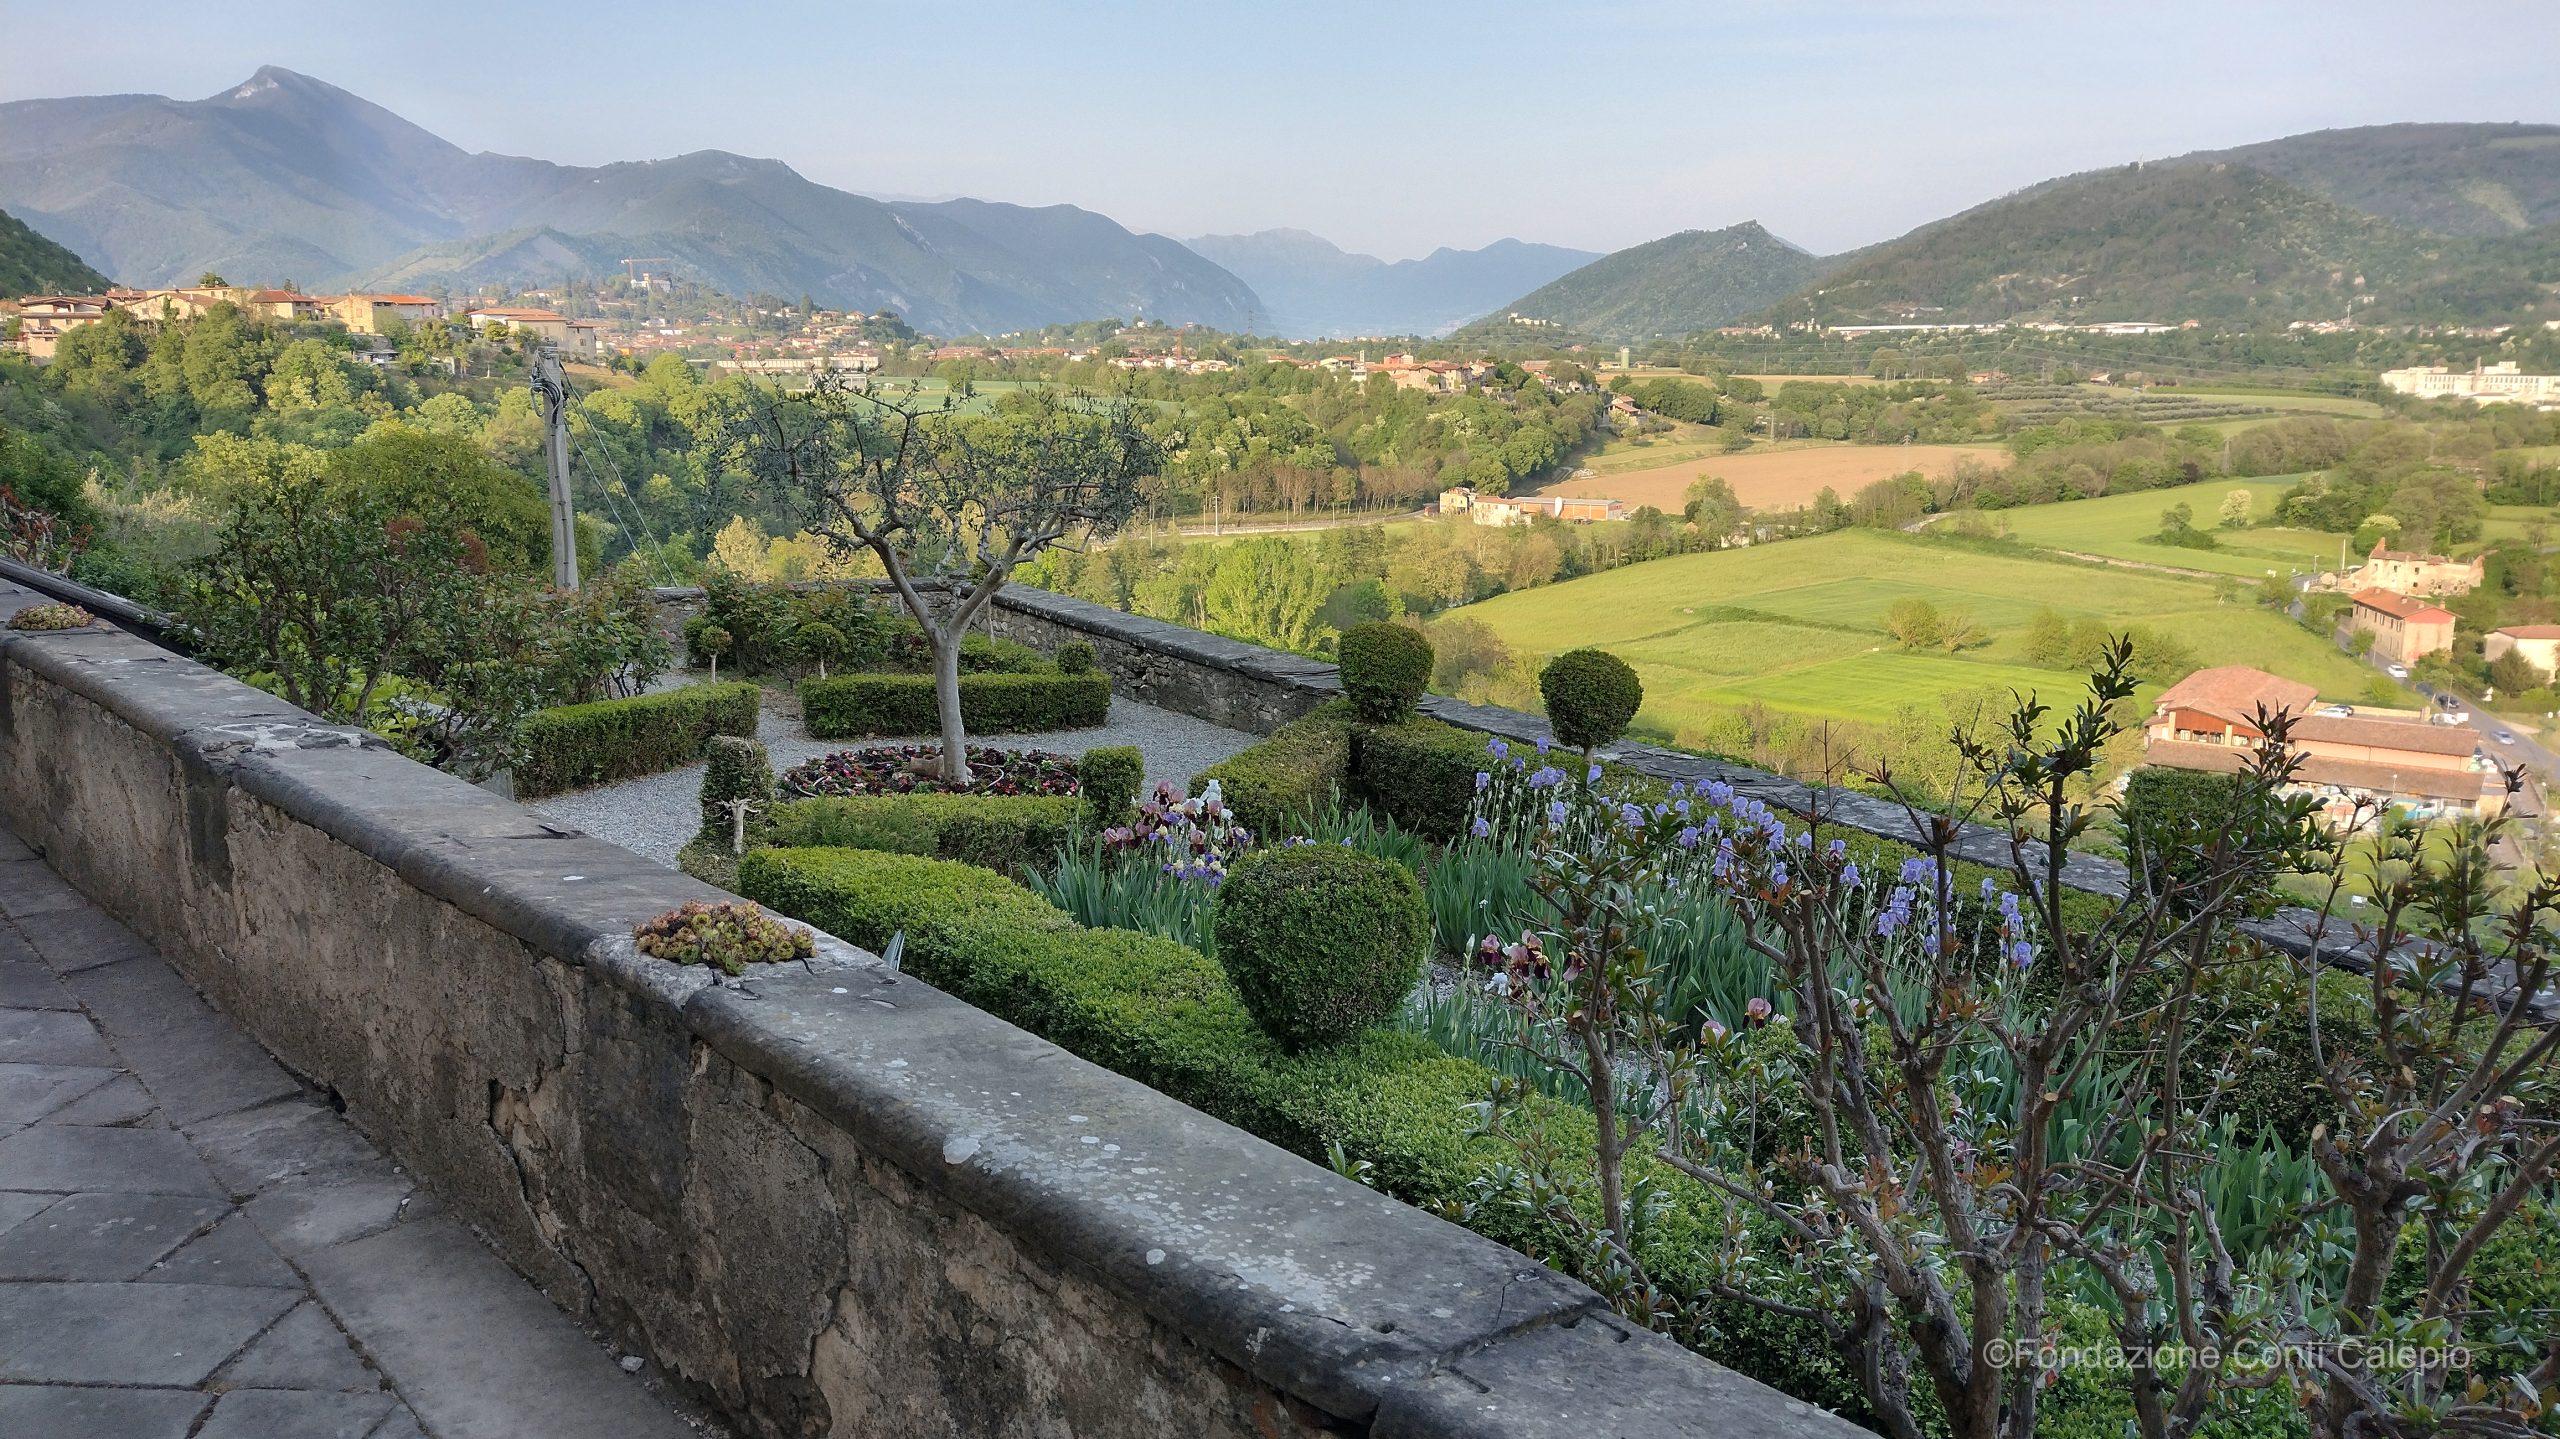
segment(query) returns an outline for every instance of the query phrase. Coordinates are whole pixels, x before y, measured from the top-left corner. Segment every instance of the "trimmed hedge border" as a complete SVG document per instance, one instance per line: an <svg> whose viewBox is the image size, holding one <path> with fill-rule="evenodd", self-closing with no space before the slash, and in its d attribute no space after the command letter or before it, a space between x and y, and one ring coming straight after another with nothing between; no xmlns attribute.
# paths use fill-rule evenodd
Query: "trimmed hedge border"
<svg viewBox="0 0 2560 1439"><path fill-rule="evenodd" d="M1071 674L1048 671L975 671L958 677L963 721L974 734L1030 733L1099 726L1107 721L1110 697L1109 677L1099 671ZM933 735L941 729L933 676L904 673L866 673L802 680L799 689L806 727L813 738L832 739Z"/></svg>
<svg viewBox="0 0 2560 1439"><path fill-rule="evenodd" d="M1084 801L1074 796L1021 796L923 793L903 795L817 797L776 805L759 843L780 848L843 848L931 857L965 863L1007 875L1050 858L1078 823Z"/></svg>
<svg viewBox="0 0 2560 1439"><path fill-rule="evenodd" d="M1283 833L1293 819L1321 810L1337 790L1350 794L1354 720L1348 701L1335 700L1280 728L1266 739L1193 776L1194 792L1213 780L1219 782L1224 803L1254 835L1271 836Z"/></svg>
<svg viewBox="0 0 2560 1439"><path fill-rule="evenodd" d="M1123 930L1088 929L1026 888L987 870L947 861L842 848L752 850L738 865L738 893L875 952L904 935L904 968L920 979L1102 1065L1321 1164L1337 1145L1345 1157L1368 1162L1373 1186L1532 1256L1565 1263L1543 1221L1506 1204L1471 1204L1478 1178L1518 1158L1502 1141L1477 1133L1471 1109L1496 1086L1493 1073L1412 1033L1377 1027L1344 1045L1291 1054L1254 1022L1219 963L1170 940ZM1706 1354L1834 1409L1858 1407L1857 1390L1814 1329L1733 1306ZM1647 1259L1674 1286L1704 1283L1696 1257L1725 1242L1718 1202L1691 1181L1636 1157L1628 1173L1662 1185L1672 1201L1647 1230ZM1564 1155L1589 1151L1593 1119L1580 1107L1533 1098L1546 1132Z"/></svg>
<svg viewBox="0 0 2560 1439"><path fill-rule="evenodd" d="M709 739L722 735L751 738L757 735L760 693L751 682L698 683L670 691L552 708L536 712L525 723L522 735L523 752L511 775L518 797L536 797L681 767L701 759Z"/></svg>

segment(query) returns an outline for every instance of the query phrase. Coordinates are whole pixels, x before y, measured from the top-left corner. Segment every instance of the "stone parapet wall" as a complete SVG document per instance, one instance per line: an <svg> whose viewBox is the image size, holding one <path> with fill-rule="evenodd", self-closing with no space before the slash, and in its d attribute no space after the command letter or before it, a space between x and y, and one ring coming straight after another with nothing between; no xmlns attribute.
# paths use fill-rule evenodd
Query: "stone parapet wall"
<svg viewBox="0 0 2560 1439"><path fill-rule="evenodd" d="M1850 1435L1851 1427L1624 1324L1583 1286L1063 1052L828 938L815 960L730 980L638 956L627 938L636 922L712 889L435 771L127 633L0 633L0 816L81 889L157 945L213 1001L345 1110L558 1303L657 1363L751 1435L1522 1436ZM1251 654L1160 651L1031 604L1006 613L1091 636L1117 675L1151 663L1170 697L1280 719L1329 693L1318 665L1289 683ZM0 582L0 617L43 598Z"/></svg>

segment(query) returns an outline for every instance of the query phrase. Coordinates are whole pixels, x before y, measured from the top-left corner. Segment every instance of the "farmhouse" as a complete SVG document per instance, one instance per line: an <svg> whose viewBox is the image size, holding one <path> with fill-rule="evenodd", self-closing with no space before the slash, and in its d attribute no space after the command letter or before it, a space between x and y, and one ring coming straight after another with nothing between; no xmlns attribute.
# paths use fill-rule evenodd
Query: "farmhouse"
<svg viewBox="0 0 2560 1439"><path fill-rule="evenodd" d="M2226 775L2246 769L2277 715L2287 717L2287 752L2298 761L2288 792L2316 795L2332 825L2352 824L2358 804L2398 804L2426 814L2489 817L2504 807L2503 779L2479 757L2477 735L2466 726L2431 724L2421 718L2312 712L2313 687L2248 667L2229 666L2199 671L2162 693L2145 728L2146 764Z"/></svg>
<svg viewBox="0 0 2560 1439"><path fill-rule="evenodd" d="M2483 640L2483 658L2492 662L2511 652L2518 654L2547 679L2560 672L2560 625L2520 625L2504 627L2490 632Z"/></svg>
<svg viewBox="0 0 2560 1439"><path fill-rule="evenodd" d="M1460 486L1442 492L1439 505L1440 515L1468 514L1475 524L1493 526L1524 525L1539 517L1582 523L1625 519L1626 513L1623 501L1602 497L1559 495L1520 497L1494 497L1480 495L1472 486Z"/></svg>
<svg viewBox="0 0 2560 1439"><path fill-rule="evenodd" d="M2485 557L2457 560L2445 556L2390 550L2379 540L2364 563L2341 578L2338 587L2351 591L2380 590L2402 595L2437 596L2468 594L2485 581Z"/></svg>
<svg viewBox="0 0 2560 1439"><path fill-rule="evenodd" d="M2374 651L2405 665L2427 655L2451 649L2457 618L2448 610L2405 595L2381 590L2357 591L2349 618L2352 629L2372 633Z"/></svg>
<svg viewBox="0 0 2560 1439"><path fill-rule="evenodd" d="M31 359L42 364L53 360L60 337L76 328L99 321L115 304L107 296L28 296L18 303L20 326L16 346Z"/></svg>

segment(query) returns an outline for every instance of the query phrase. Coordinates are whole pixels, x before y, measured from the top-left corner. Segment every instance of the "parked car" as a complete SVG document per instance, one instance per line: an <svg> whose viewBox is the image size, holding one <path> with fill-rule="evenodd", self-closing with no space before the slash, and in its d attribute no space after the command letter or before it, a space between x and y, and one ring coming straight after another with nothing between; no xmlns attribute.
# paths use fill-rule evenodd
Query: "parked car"
<svg viewBox="0 0 2560 1439"><path fill-rule="evenodd" d="M2392 678L2406 680L2410 673L2405 666L2395 663L2387 666L2386 671Z"/></svg>
<svg viewBox="0 0 2560 1439"><path fill-rule="evenodd" d="M2355 712L2353 706L2345 704L2332 704L2322 708L2318 712L2322 717L2343 718L2352 717Z"/></svg>

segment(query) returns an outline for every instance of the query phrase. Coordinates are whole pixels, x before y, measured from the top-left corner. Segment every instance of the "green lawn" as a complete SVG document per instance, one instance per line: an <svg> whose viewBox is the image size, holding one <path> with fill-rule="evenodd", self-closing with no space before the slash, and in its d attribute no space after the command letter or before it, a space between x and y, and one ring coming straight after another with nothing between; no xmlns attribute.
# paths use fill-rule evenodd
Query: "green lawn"
<svg viewBox="0 0 2560 1439"><path fill-rule="evenodd" d="M2042 547L2254 579L2272 569L2279 575L2335 568L2340 535L2265 525L2230 532L2216 529L2221 504L2232 490L2248 491L2258 520L2271 519L2278 500L2298 482L2300 475L2252 479L2222 479L2166 489L2030 506L1996 513L2016 539ZM2180 502L2190 506L2196 526L2216 532L2219 549L2195 550L2145 543L2142 537L2158 532L2162 513Z"/></svg>
<svg viewBox="0 0 2560 1439"><path fill-rule="evenodd" d="M2174 634L2194 650L2201 665L2252 663L2308 682L2335 698L2361 698L2373 676L2317 637L2255 605L2222 602L2215 582L2065 561L1995 554L1926 538L1871 531L1845 532L1742 549L1668 558L1487 600L1459 611L1491 625L1518 653L1551 654L1586 644L1607 647L1633 663L1648 686L1644 721L1664 733L1679 734L1704 706L1759 702L1799 712L1887 723L1901 706L1962 689L2043 691L2048 702L2062 703L2081 690L2085 677L2027 663L2022 628L2043 607L2116 625L2144 625ZM1990 644L1955 654L1903 652L1882 632L1881 617L1895 600L1913 596L1972 616L1992 632Z"/></svg>

